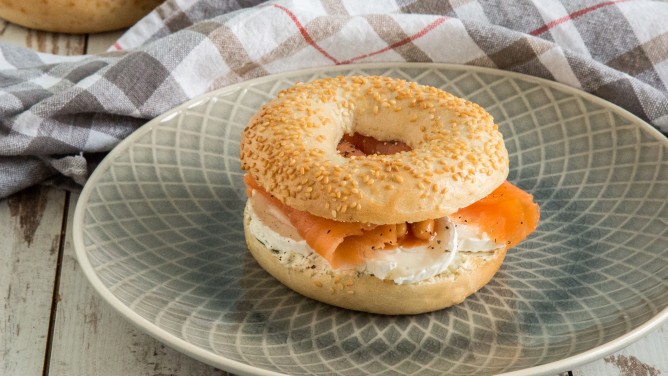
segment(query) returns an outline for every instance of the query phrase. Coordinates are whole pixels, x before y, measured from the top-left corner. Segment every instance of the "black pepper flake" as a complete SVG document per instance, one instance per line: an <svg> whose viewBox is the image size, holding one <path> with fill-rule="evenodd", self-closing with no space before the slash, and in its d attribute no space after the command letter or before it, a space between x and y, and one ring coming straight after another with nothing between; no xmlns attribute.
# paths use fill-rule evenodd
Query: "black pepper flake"
<svg viewBox="0 0 668 376"><path fill-rule="evenodd" d="M445 226L445 229L448 230L450 229L449 226Z"/></svg>
<svg viewBox="0 0 668 376"><path fill-rule="evenodd" d="M328 229L327 233L328 235L331 231L331 229Z"/></svg>
<svg viewBox="0 0 668 376"><path fill-rule="evenodd" d="M441 240L437 240L437 243L440 244L441 244Z"/></svg>

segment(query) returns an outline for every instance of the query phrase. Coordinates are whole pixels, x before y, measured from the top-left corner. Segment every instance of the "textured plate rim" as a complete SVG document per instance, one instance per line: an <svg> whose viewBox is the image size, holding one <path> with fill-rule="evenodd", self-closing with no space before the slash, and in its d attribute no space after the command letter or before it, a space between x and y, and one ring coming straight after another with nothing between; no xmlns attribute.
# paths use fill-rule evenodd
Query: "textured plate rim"
<svg viewBox="0 0 668 376"><path fill-rule="evenodd" d="M139 138L152 130L154 126L197 104L230 91L241 90L251 85L301 74L313 74L328 72L373 69L413 68L432 69L446 69L489 74L536 83L540 85L554 88L575 96L579 96L609 109L640 127L661 142L668 146L668 139L646 122L628 111L608 101L567 85L541 78L514 72L490 68L444 63L366 63L314 68L289 71L260 77L224 87L201 95L171 109L144 124L111 150L91 175L84 187L77 202L73 219L73 245L78 262L87 279L100 296L128 321L141 330L176 350L212 366L241 374L252 375L285 375L272 371L255 367L249 364L233 360L198 347L166 331L143 317L126 305L107 288L99 278L88 258L83 240L83 220L87 204L94 185L110 167L118 156ZM668 320L668 306L640 326L613 340L576 355L552 362L502 374L508 376L539 375L565 371L600 359L627 346L643 337Z"/></svg>

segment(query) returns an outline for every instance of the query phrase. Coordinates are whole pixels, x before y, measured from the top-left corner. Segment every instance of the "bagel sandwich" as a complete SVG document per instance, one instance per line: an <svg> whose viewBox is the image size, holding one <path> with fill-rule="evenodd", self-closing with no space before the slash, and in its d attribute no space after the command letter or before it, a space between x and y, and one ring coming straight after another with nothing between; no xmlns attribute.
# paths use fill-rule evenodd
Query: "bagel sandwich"
<svg viewBox="0 0 668 376"><path fill-rule="evenodd" d="M509 163L502 136L491 116L479 106L439 89L394 78L376 76L331 77L297 85L283 91L254 115L242 133L240 156L248 197L244 212L244 229L248 248L261 267L291 289L316 300L344 308L380 314L416 314L445 308L459 303L488 283L501 266L508 249L526 238L538 226L539 210L531 195L507 182Z"/></svg>

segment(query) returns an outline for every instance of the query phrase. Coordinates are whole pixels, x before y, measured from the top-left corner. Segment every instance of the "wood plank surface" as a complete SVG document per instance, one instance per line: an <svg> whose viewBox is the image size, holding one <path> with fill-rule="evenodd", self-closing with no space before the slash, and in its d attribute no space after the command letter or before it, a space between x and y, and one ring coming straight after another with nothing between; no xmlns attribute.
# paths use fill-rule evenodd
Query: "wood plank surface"
<svg viewBox="0 0 668 376"><path fill-rule="evenodd" d="M73 194L69 205L67 227L60 280L60 297L57 309L49 369L49 376L87 376L91 375L104 376L120 375L183 376L222 376L227 374L176 351L166 346L135 328L119 314L96 293L79 267L72 244L72 220L78 195Z"/></svg>
<svg viewBox="0 0 668 376"><path fill-rule="evenodd" d="M665 323L663 326L637 341L624 349L604 358L573 370L572 375L577 376L602 375L617 376L653 376L668 375L668 323Z"/></svg>
<svg viewBox="0 0 668 376"><path fill-rule="evenodd" d="M0 307L0 375L19 375L23 376L42 375L50 323L54 284L56 277L65 196L64 192L53 188L33 187L0 201L0 272L0 295L2 299Z"/></svg>

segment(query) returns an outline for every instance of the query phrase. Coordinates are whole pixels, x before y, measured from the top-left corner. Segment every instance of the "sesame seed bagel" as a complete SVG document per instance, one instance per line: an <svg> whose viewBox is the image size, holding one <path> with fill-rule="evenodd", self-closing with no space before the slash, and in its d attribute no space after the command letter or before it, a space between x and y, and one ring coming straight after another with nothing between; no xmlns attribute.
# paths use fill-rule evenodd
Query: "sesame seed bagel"
<svg viewBox="0 0 668 376"><path fill-rule="evenodd" d="M29 28L53 32L72 33L94 33L121 29L130 26L139 20L160 4L164 0L107 0L101 1L79 0L2 0L0 4L0 17L13 23Z"/></svg>
<svg viewBox="0 0 668 376"><path fill-rule="evenodd" d="M248 172L260 186L286 205L322 217L339 221L384 224L414 222L446 216L486 196L506 179L508 172L508 156L500 133L491 115L475 104L438 89L398 79L374 76L358 76L320 79L309 83L301 83L281 92L277 98L264 105L249 122L241 137L241 167ZM370 155L345 158L337 153L337 145L344 135L356 133L372 137L380 141L403 141L412 150L390 155Z"/></svg>

